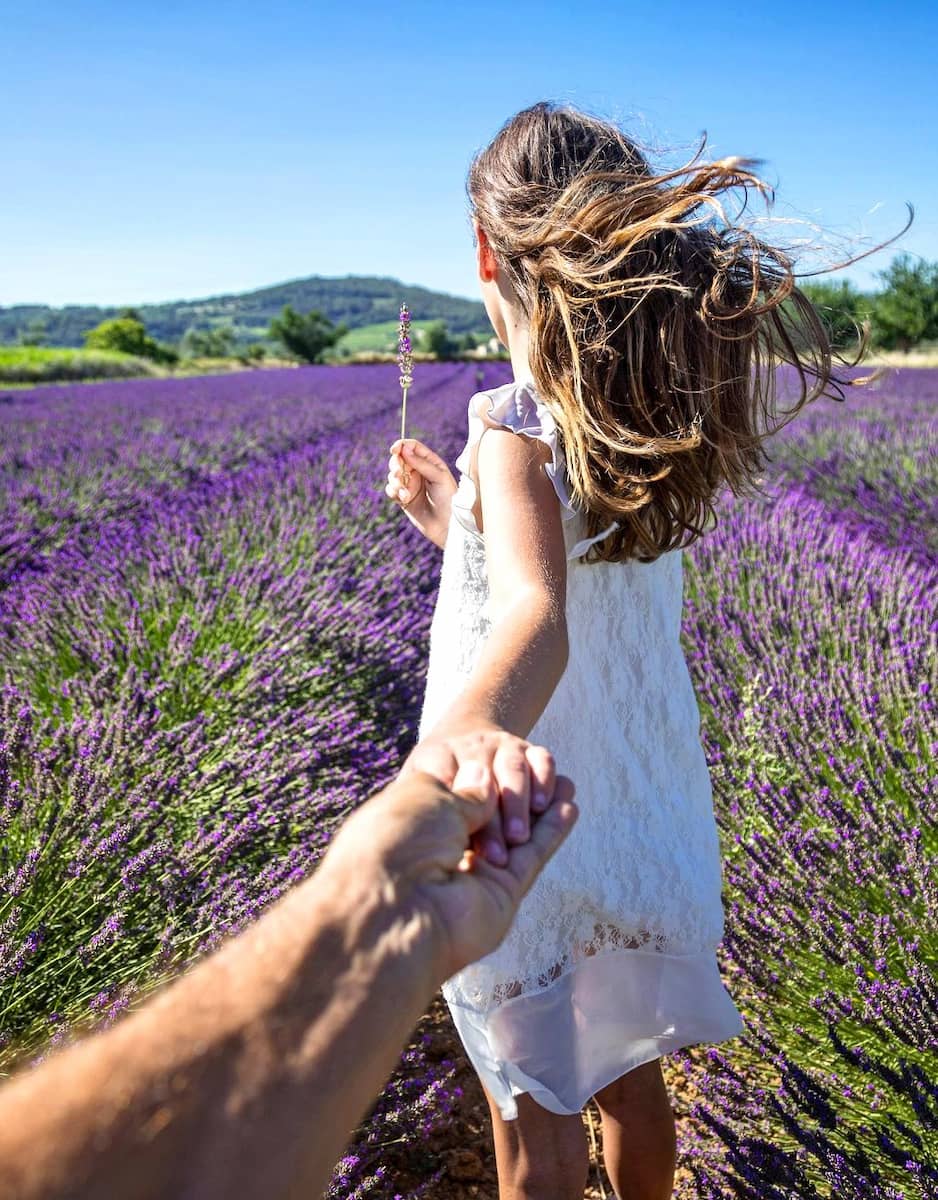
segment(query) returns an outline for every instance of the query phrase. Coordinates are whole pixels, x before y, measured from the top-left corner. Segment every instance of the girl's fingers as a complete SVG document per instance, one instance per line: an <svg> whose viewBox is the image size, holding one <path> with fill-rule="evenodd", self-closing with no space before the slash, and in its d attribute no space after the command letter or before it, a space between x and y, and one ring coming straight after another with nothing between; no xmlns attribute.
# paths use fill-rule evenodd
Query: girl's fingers
<svg viewBox="0 0 938 1200"><path fill-rule="evenodd" d="M501 817L497 809L491 819L481 828L470 836L470 847L489 862L497 866L505 866L508 861L508 853L502 831ZM497 787L492 767L478 756L478 748L474 748L473 752L460 759L457 782L471 781L471 790L488 796L489 800L498 801Z"/></svg>
<svg viewBox="0 0 938 1200"><path fill-rule="evenodd" d="M405 478L399 470L393 470L389 472L388 481L385 488L385 492L389 499L407 504L419 493L423 485L418 474L416 481L409 480L405 482Z"/></svg>
<svg viewBox="0 0 938 1200"><path fill-rule="evenodd" d="M448 466L440 457L421 444L417 443L412 446L406 443L403 449L403 457L406 463L414 468L429 479L435 480L450 473Z"/></svg>
<svg viewBox="0 0 938 1200"><path fill-rule="evenodd" d="M385 486L385 493L389 500L406 505L410 503L410 494L408 490L390 484Z"/></svg>
<svg viewBox="0 0 938 1200"><path fill-rule="evenodd" d="M432 482L451 474L448 465L436 454L421 442L408 439L403 442L399 440L392 444L390 466L396 461L417 471Z"/></svg>
<svg viewBox="0 0 938 1200"><path fill-rule="evenodd" d="M573 800L574 790L572 782L563 776L558 780L554 801L544 816L535 823L530 841L526 845L511 848L509 869L518 881L522 896L527 893L538 874L571 830L578 816L578 809Z"/></svg>
<svg viewBox="0 0 938 1200"><path fill-rule="evenodd" d="M395 467L390 469L388 473L388 481L399 486L403 485L407 485L415 473L409 470L405 467Z"/></svg>
<svg viewBox="0 0 938 1200"><path fill-rule="evenodd" d="M501 815L497 814L480 830L471 836L470 845L473 850L495 866L505 866L508 862L508 853L502 833Z"/></svg>
<svg viewBox="0 0 938 1200"><path fill-rule="evenodd" d="M524 743L516 740L510 743L501 745L496 752L493 765L493 773L501 796L502 824L506 843L515 845L525 843L530 835L531 779Z"/></svg>
<svg viewBox="0 0 938 1200"><path fill-rule="evenodd" d="M550 804L554 793L556 778L556 768L554 756L543 746L529 745L525 753L531 776L531 810L536 814L544 812Z"/></svg>
<svg viewBox="0 0 938 1200"><path fill-rule="evenodd" d="M416 439L412 438L401 439L399 438L390 444L389 451L393 454L399 454L408 449L415 447L419 447L424 451L429 452L430 449Z"/></svg>
<svg viewBox="0 0 938 1200"><path fill-rule="evenodd" d="M487 767L476 760L467 760L460 764L451 786L453 792L474 798L477 802L475 807L468 810L470 833L476 833L486 824L487 814L489 818L496 813L498 799L491 773Z"/></svg>
<svg viewBox="0 0 938 1200"><path fill-rule="evenodd" d="M424 743L420 743L413 749L405 762L400 775L405 776L419 769L437 778L446 786L451 788L459 768L459 764L450 746L437 742L428 741Z"/></svg>
<svg viewBox="0 0 938 1200"><path fill-rule="evenodd" d="M413 472L399 455L391 455L388 461L388 474L390 479L407 481Z"/></svg>

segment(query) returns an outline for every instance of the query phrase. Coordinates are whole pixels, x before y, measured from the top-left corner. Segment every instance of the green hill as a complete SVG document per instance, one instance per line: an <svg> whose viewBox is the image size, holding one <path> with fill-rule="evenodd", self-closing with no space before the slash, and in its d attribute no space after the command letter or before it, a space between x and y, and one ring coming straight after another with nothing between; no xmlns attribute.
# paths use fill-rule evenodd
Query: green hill
<svg viewBox="0 0 938 1200"><path fill-rule="evenodd" d="M351 331L390 322L396 325L401 301L406 301L415 323L442 318L451 334L491 333L483 303L405 284L391 277L333 277L311 276L240 294L223 295L196 300L134 305L153 337L166 342L177 342L190 327L206 330L230 322L241 344L263 339L269 322L287 303L300 312L317 308L336 324L344 322ZM16 344L22 336L42 323L45 344L53 346L82 346L84 332L118 313L121 307L19 305L0 308L0 344Z"/></svg>

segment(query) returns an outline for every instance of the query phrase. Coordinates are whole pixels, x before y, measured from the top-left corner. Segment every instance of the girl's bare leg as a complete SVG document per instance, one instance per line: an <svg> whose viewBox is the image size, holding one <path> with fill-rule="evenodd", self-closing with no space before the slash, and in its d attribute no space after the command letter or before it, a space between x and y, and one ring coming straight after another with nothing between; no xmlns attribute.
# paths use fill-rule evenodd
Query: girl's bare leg
<svg viewBox="0 0 938 1200"><path fill-rule="evenodd" d="M548 1112L526 1093L517 1096L518 1116L514 1121L504 1121L492 1097L485 1091L492 1117L499 1185L499 1200L582 1200L587 1180L589 1165L587 1136L581 1115L561 1115Z"/></svg>
<svg viewBox="0 0 938 1200"><path fill-rule="evenodd" d="M601 1112L604 1166L619 1200L672 1200L676 1160L676 1130L669 1096L661 1071L659 1058L631 1070L599 1092L594 1097Z"/></svg>

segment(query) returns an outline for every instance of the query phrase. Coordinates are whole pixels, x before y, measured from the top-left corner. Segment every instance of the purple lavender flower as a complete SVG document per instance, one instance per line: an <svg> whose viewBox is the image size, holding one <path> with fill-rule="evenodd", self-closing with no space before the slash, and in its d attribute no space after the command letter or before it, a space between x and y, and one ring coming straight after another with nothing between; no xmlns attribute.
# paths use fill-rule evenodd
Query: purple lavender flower
<svg viewBox="0 0 938 1200"><path fill-rule="evenodd" d="M398 361L399 369L399 381L402 393L401 437L402 441L406 435L406 413L407 393L412 383L412 374L413 366L411 344L409 333L410 327L410 314L406 303L402 303L400 308L399 345Z"/></svg>
<svg viewBox="0 0 938 1200"><path fill-rule="evenodd" d="M215 378L134 381L19 391L0 407L0 880L1 1064L46 1044L51 1031L114 1017L140 993L248 923L313 868L346 814L395 774L415 735L440 555L387 508L373 465L397 430L388 365L253 372ZM718 528L685 552L684 646L699 698L724 860L726 928L719 959L748 1031L729 1045L670 1056L696 1091L696 1108L682 1124L681 1159L699 1196L883 1196L936 1189L934 1069L938 1035L936 850L938 763L935 596L938 591L938 373L902 371L844 406L818 402L778 438L764 498L722 498ZM459 1099L450 1063L417 1038L353 1142L333 1196L391 1197L402 1190L386 1147L426 1146L422 1130L452 1122ZM473 366L430 363L411 418L450 457L465 441L465 401L477 388ZM386 568L404 553L414 569L403 579ZM492 365L490 386L507 381L507 366Z"/></svg>

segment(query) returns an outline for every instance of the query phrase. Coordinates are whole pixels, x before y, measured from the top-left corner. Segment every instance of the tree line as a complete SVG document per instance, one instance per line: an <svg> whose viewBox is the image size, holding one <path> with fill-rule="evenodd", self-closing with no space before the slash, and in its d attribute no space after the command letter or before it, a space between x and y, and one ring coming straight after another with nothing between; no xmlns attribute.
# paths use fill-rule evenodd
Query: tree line
<svg viewBox="0 0 938 1200"><path fill-rule="evenodd" d="M833 345L844 350L857 342L861 329L869 327L871 346L906 351L920 344L938 340L938 265L905 254L895 257L889 267L878 273L883 285L877 293L862 292L846 281L806 283L801 289L822 315ZM272 348L305 363L322 363L349 329L345 322L335 324L317 308L302 314L287 303L269 323L266 342L259 341L240 346L234 327L224 323L207 330L191 327L176 346L151 337L138 310L125 309L83 334L87 349L117 351L171 366L184 358L238 358L246 362L261 361ZM475 351L481 339L471 333L451 337L445 320L436 320L415 331L422 351L442 360ZM20 336L22 345L42 345L44 330L38 326Z"/></svg>
<svg viewBox="0 0 938 1200"><path fill-rule="evenodd" d="M268 324L268 344L260 341L239 347L235 329L228 323L206 330L190 328L177 345L157 340L149 334L140 312L133 308L122 309L116 317L106 319L83 334L85 349L118 352L172 367L183 359L208 358L237 358L247 363L262 361L272 349L301 362L321 363L325 356L350 329L343 323L336 325L319 310L299 313L289 304ZM482 339L471 333L451 338L444 320L436 320L415 331L422 351L440 359L446 359L475 350ZM20 345L42 345L45 329L37 325L20 337Z"/></svg>
<svg viewBox="0 0 938 1200"><path fill-rule="evenodd" d="M921 344L938 340L938 262L932 263L903 254L894 258L888 268L877 273L884 286L876 293L864 293L847 282L821 282L803 285L802 290L819 311L827 326L832 343L839 348L845 348L856 342L859 329L868 323L872 346L907 351Z"/></svg>
<svg viewBox="0 0 938 1200"><path fill-rule="evenodd" d="M318 309L335 323L343 322L353 329L388 322L396 324L402 295L406 295L411 311L445 320L450 331L458 334L486 329L486 315L481 301L422 288L387 277L361 276L340 277L310 276L242 293L232 293L200 298L133 305L151 336L159 341L178 347L188 329L208 330L217 327L233 326L239 349L255 341L266 341L269 322L288 305L303 313ZM83 333L102 322L120 316L121 306L68 305L58 308L42 305L0 306L0 346L17 344L24 332L45 328L46 345L56 347L83 346Z"/></svg>

